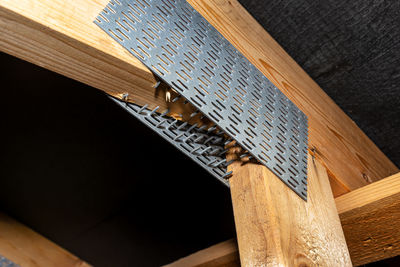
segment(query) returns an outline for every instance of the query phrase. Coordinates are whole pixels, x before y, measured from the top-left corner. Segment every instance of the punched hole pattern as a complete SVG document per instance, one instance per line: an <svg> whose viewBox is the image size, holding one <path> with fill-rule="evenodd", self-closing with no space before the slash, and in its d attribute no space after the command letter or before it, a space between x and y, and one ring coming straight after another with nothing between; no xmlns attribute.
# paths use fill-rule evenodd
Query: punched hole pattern
<svg viewBox="0 0 400 267"><path fill-rule="evenodd" d="M307 117L253 65L195 10L184 0L112 0L96 19L95 23L142 62L217 125L260 162L271 170L303 199L307 199L307 174L308 126Z"/></svg>

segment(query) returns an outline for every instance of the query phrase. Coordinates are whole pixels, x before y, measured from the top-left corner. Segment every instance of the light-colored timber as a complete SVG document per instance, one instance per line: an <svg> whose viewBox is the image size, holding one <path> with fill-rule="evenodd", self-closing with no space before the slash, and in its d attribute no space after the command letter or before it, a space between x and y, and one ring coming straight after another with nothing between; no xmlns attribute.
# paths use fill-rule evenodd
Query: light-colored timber
<svg viewBox="0 0 400 267"><path fill-rule="evenodd" d="M400 173L366 186L336 198L336 203L353 264L357 266L400 255Z"/></svg>
<svg viewBox="0 0 400 267"><path fill-rule="evenodd" d="M309 164L308 168L309 178L308 201L306 202L290 189L264 166L247 162L234 163L231 169L234 173L230 180L232 200L238 241L239 254L237 249L235 240L229 240L188 256L167 266L175 267L182 266L204 266L197 263L203 263L207 266L226 266L222 265L206 265L228 258L231 262L240 257L241 266L351 266L350 258L331 190L327 173L323 165L309 156ZM236 148L232 148L234 153Z"/></svg>
<svg viewBox="0 0 400 267"><path fill-rule="evenodd" d="M240 263L238 255L238 250L236 241L232 240L227 240L229 241L222 242L215 245L192 254L188 256L169 264L162 267L226 267L240 267Z"/></svg>
<svg viewBox="0 0 400 267"><path fill-rule="evenodd" d="M344 232L352 263L356 266L362 265L400 255L400 173L394 175L346 194L335 199L336 205ZM230 250L226 252L217 245L215 245L203 251L207 253L198 252L191 255L197 255L196 260L201 262L200 255L204 256L206 262L208 254L214 255L218 255L223 259L225 256L234 257L239 261L239 252ZM235 239L231 239L222 243L226 247L236 248L237 244Z"/></svg>
<svg viewBox="0 0 400 267"><path fill-rule="evenodd" d="M125 93L129 93L129 101L141 104L149 103L151 108L159 105L163 111L168 106L163 93L152 88L156 82L150 71L92 22L101 9L107 4L108 0L18 0L0 0L0 50L103 90L119 98ZM257 67L309 117L310 133L310 146L317 159L321 160L328 170L335 196L337 196L398 172L398 169L295 62L252 17L236 0L188 0L193 6Z"/></svg>
<svg viewBox="0 0 400 267"><path fill-rule="evenodd" d="M251 163L244 164L238 163L232 164L233 175L230 179L230 185L241 264L243 266L351 266L350 258L331 190L327 173L323 165L309 156L308 173L308 198L307 202L303 200L264 166Z"/></svg>
<svg viewBox="0 0 400 267"><path fill-rule="evenodd" d="M122 93L129 93L131 99L141 104L148 103L165 105L164 96L155 94L155 90L150 90L156 82L155 78L148 69L110 38L92 22L96 16L108 2L108 0L73 0L69 1L57 0L23 0L19 1L7 0L0 0L0 50L43 67L110 93L112 95L122 97Z"/></svg>
<svg viewBox="0 0 400 267"><path fill-rule="evenodd" d="M239 253L236 239L229 239L229 240L222 242L205 249L199 251L164 266L162 267L200 267L221 267L230 266L235 267L240 265ZM224 262L227 257L229 260L227 264L234 263L230 265L226 265L225 262L223 264L219 264L221 258ZM213 264L216 262L218 264ZM211 263L212 265L207 265Z"/></svg>
<svg viewBox="0 0 400 267"><path fill-rule="evenodd" d="M49 267L89 267L90 265L37 233L11 218L5 215L0 213L0 254L15 263L23 267L40 267L44 266Z"/></svg>

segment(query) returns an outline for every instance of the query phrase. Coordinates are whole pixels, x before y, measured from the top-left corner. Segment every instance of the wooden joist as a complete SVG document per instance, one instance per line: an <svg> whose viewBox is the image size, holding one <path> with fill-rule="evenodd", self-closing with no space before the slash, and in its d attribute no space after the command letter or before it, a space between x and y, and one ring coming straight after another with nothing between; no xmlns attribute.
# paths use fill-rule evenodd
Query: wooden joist
<svg viewBox="0 0 400 267"><path fill-rule="evenodd" d="M43 266L54 267L89 267L90 265L70 253L42 236L16 221L5 215L0 213L0 254L18 265L25 267L39 267Z"/></svg>
<svg viewBox="0 0 400 267"><path fill-rule="evenodd" d="M91 22L109 0L44 0L40 1L28 0L0 0L0 50L93 86L120 98L125 93L129 93L129 100L141 104L149 103L151 108L158 105L163 109L167 107L163 94L153 88L156 81L148 69L116 43L105 33ZM188 0L192 5L256 66L309 117L310 131L310 147L315 155L328 169L334 194L336 196L398 172L397 168L318 86L249 14L236 0L204 1Z"/></svg>
<svg viewBox="0 0 400 267"><path fill-rule="evenodd" d="M357 266L400 255L400 173L392 176L346 194L335 199L336 205L344 232L352 263ZM210 255L219 255L222 259L228 254L231 259L233 255L239 260L239 254L237 249L235 254L232 249L236 247L236 240L233 239L223 242L224 247L233 248L226 253L217 245L211 247L206 250L191 255L186 258L186 262L191 262L192 255L197 255L196 262L206 262L198 256L203 255L205 260Z"/></svg>
<svg viewBox="0 0 400 267"><path fill-rule="evenodd" d="M236 239L229 239L229 240L222 242L202 250L196 252L185 257L163 266L164 267L217 267L230 266L235 267L240 266L239 252ZM227 265L223 260L223 264L218 264L221 259L226 259L226 257L230 259L228 264L233 263L232 265Z"/></svg>
<svg viewBox="0 0 400 267"><path fill-rule="evenodd" d="M108 0L93 1L89 0L73 0L69 1L57 0L45 0L41 1L27 0L18 1L6 0L0 0L0 50L53 71L87 84L116 96L121 96L125 92L129 93L131 98L140 104L148 103L165 105L164 96L157 96L152 88L156 81L150 71L109 37L92 22L96 16L108 2Z"/></svg>
<svg viewBox="0 0 400 267"><path fill-rule="evenodd" d="M238 250L236 241L232 240L228 240L192 254L188 256L169 264L162 267L187 267L191 266L202 267L219 267L223 266L236 267L240 267L240 261L238 255Z"/></svg>
<svg viewBox="0 0 400 267"><path fill-rule="evenodd" d="M336 203L343 229L354 266L357 266L400 255L400 173L361 188L336 198Z"/></svg>

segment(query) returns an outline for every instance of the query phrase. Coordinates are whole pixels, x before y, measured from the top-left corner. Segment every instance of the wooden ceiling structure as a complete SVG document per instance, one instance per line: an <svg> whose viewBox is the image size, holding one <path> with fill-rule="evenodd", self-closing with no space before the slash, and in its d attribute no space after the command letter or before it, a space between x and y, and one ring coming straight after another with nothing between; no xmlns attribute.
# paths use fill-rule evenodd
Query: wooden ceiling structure
<svg viewBox="0 0 400 267"><path fill-rule="evenodd" d="M252 63L309 117L309 154L308 167L309 187L307 203L301 199L263 166L251 163L243 164L238 162L230 166L234 174L230 179L232 201L236 225L238 248L233 240L215 246L172 264L171 266L225 266L229 263L239 263L238 254L242 266L280 265L285 266L342 266L361 265L400 254L400 236L398 230L400 226L400 181L399 170L356 125L273 39L236 0L188 0L190 4L199 12ZM129 95L128 101L141 105L148 104L150 108L160 106L160 110L170 107L177 112L188 113L179 102L175 104L165 101L165 94L154 87L158 81L147 68L92 22L109 0L18 0L0 0L0 50L4 52L92 86L118 98ZM26 263L15 253L0 252L17 263ZM3 236L0 223L0 242L12 242L13 236ZM32 251L29 255L34 262L36 252ZM58 258L52 263L61 265ZM25 266L40 266L32 263Z"/></svg>

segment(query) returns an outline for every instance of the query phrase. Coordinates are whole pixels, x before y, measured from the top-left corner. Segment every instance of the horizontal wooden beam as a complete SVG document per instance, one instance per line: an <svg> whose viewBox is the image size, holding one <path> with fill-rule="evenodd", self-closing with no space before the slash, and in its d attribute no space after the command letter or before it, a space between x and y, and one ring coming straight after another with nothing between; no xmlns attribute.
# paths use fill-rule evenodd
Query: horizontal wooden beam
<svg viewBox="0 0 400 267"><path fill-rule="evenodd" d="M173 262L162 267L213 267L232 266L225 264L224 259L229 258L229 262L234 262L233 267L240 266L239 252L237 243L237 239L229 239L229 240L222 242L205 249L196 252L190 255ZM222 264L218 264L221 260Z"/></svg>
<svg viewBox="0 0 400 267"><path fill-rule="evenodd" d="M400 255L400 173L397 174L348 193L335 199L336 205L341 221L352 262L356 266L357 266ZM211 247L207 250L207 254L218 255L222 258L225 256L224 251L217 245ZM236 240L232 239L224 242L224 246L235 248L236 244ZM239 254L237 249L234 254L237 259L239 259ZM232 257L233 251L229 250L229 257ZM199 251L193 255L202 255ZM197 257L198 262L202 260Z"/></svg>
<svg viewBox="0 0 400 267"><path fill-rule="evenodd" d="M39 267L43 266L54 267L89 267L90 265L37 233L27 227L5 215L0 213L0 255L23 267Z"/></svg>
<svg viewBox="0 0 400 267"><path fill-rule="evenodd" d="M178 260L163 267L186 267L190 266L203 267L215 267L219 266L240 267L240 263L238 255L238 249L236 241L232 240L227 240L229 241L222 242L215 245L192 254L184 258Z"/></svg>
<svg viewBox="0 0 400 267"><path fill-rule="evenodd" d="M149 103L156 105L165 105L164 96L156 95L152 87L156 82L155 78L148 69L110 38L92 22L96 16L108 2L108 0L93 1L89 0L73 0L69 1L57 0L45 0L41 1L27 0L18 1L6 0L0 0L0 50L25 60L97 88L121 98L123 93L129 93L131 98L140 104Z"/></svg>
<svg viewBox="0 0 400 267"><path fill-rule="evenodd" d="M357 266L400 255L400 173L366 186L336 198L336 203L353 264Z"/></svg>
<svg viewBox="0 0 400 267"><path fill-rule="evenodd" d="M334 190L338 189L339 194L361 187L369 183L386 177L399 171L398 169L355 124L324 92L263 28L237 1L228 0L212 1L192 1L191 4L267 77L307 115L309 120L309 148L314 152L314 156L321 160L326 167L335 186L331 186Z"/></svg>
<svg viewBox="0 0 400 267"><path fill-rule="evenodd" d="M43 0L39 1L29 0L0 0L0 50L103 90L119 98L125 93L129 93L129 100L141 104L149 103L151 108L159 104L162 110L168 106L164 99L164 95L153 88L156 81L151 72L95 25L92 21L109 0ZM196 9L257 67L308 116L310 128L309 145L316 157L321 160L328 170L335 196L339 195L390 175L399 171L395 165L389 160L353 122L296 63L253 18L236 0L202 1L189 0L190 4Z"/></svg>

